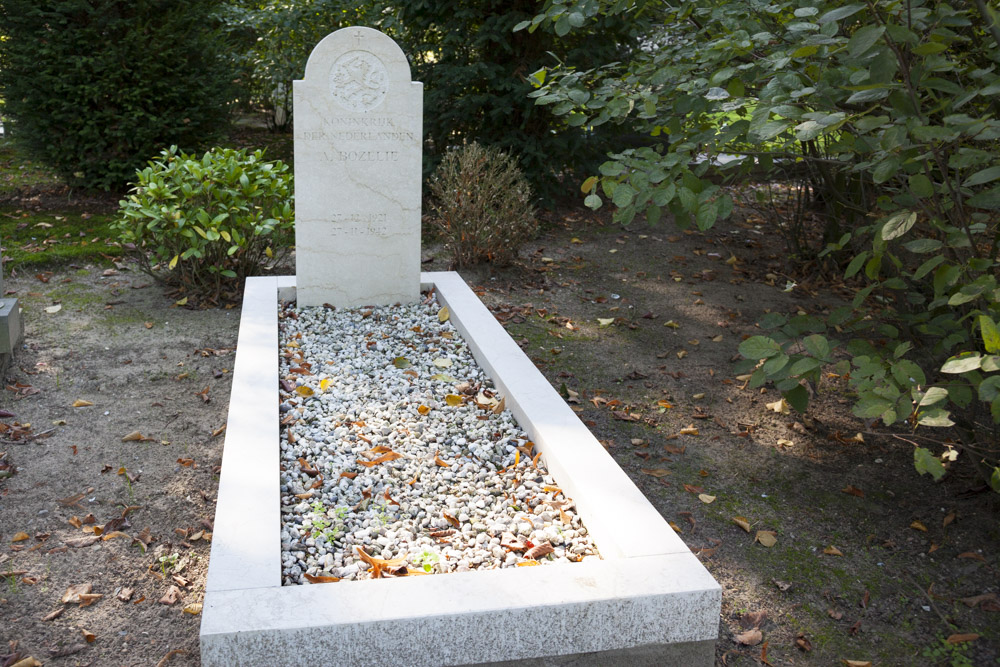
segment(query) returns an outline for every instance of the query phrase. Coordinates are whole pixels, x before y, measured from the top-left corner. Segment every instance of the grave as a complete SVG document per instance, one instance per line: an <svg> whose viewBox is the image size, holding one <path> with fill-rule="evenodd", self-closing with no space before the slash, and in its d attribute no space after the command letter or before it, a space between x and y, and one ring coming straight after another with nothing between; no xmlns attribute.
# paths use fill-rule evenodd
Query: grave
<svg viewBox="0 0 1000 667"><path fill-rule="evenodd" d="M347 28L322 39L308 62L305 81L295 81L297 211L306 202L306 213L297 220L297 276L248 279L244 298L200 637L204 665L341 664L469 665L473 664L712 665L722 596L718 584L455 272L419 273L420 86L410 81L404 55L388 37L367 28ZM602 561L294 586L281 586L279 445L278 301L297 299L299 305L349 306L412 301L431 288L523 429L528 433L560 488L570 497L600 550ZM336 157L353 151L357 155L399 154L382 162ZM300 145L312 157L300 162ZM378 274L381 269L393 275L387 283ZM337 130L346 124L368 129Z"/></svg>

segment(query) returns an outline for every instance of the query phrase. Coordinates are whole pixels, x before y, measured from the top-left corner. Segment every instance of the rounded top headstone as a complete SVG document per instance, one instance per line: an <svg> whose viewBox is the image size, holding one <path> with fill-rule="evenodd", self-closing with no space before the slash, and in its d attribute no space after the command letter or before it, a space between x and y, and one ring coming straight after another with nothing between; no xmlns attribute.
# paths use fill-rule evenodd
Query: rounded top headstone
<svg viewBox="0 0 1000 667"><path fill-rule="evenodd" d="M377 110L394 87L393 83L406 84L411 81L410 67L405 55L396 42L382 32L371 28L357 26L340 29L328 35L318 43L311 53L306 65L304 79L308 81L324 81L332 97L340 107L349 112L360 113Z"/></svg>

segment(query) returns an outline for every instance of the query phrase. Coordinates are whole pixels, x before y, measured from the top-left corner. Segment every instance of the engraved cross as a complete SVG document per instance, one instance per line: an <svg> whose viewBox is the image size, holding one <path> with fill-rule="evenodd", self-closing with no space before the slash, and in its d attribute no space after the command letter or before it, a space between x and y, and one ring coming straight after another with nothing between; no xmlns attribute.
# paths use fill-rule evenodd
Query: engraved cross
<svg viewBox="0 0 1000 667"><path fill-rule="evenodd" d="M354 40L356 49L360 49L363 38L360 30L356 30L353 35Z"/></svg>

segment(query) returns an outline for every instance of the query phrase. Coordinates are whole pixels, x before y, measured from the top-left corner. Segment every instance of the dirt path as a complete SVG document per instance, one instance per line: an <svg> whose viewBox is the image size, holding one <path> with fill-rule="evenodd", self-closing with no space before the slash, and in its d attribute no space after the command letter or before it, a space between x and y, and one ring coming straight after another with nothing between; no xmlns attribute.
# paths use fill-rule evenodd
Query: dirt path
<svg viewBox="0 0 1000 667"><path fill-rule="evenodd" d="M997 496L967 493L977 481L961 466L936 486L913 471L911 445L888 436L865 433L849 413L848 395L837 379L823 383L807 417L775 412L776 391L749 390L731 369L738 344L765 310L819 313L844 295L799 286L786 293L782 251L759 229L732 223L706 235L681 233L666 224L653 229L602 226L588 213L572 213L524 254L525 265L497 272L474 270L463 273L507 328L725 588L717 654L721 665L839 664L844 658L882 665L995 664L1000 651ZM103 268L84 267L6 281L22 301L28 337L8 376L0 407L12 413L0 446L18 473L0 482L0 576L0 665L9 645L48 664L155 665L197 665L199 616L187 613L202 601L222 439L216 432L225 422L239 311L177 309L145 276L123 269L105 277ZM102 597L88 605L60 602L68 587L83 584ZM107 524L128 536L71 546ZM964 645L943 641L958 632L981 635ZM755 541L758 531L773 531L771 548ZM134 591L127 602L117 598L125 587ZM424 269L446 268L438 257ZM122 440L138 431L143 440ZM94 405L74 408L77 399Z"/></svg>

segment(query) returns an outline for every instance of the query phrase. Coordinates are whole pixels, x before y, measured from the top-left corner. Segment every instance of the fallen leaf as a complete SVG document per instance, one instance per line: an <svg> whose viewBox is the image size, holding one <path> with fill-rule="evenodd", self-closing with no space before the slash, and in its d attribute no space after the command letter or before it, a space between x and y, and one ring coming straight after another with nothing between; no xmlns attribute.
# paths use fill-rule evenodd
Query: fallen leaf
<svg viewBox="0 0 1000 667"><path fill-rule="evenodd" d="M405 567L407 558L402 558L387 560L370 556L358 545L356 549L360 558L371 567L373 578L381 578L384 571L391 571L398 568Z"/></svg>
<svg viewBox="0 0 1000 667"><path fill-rule="evenodd" d="M27 533L23 532L17 532L13 537L11 541L14 543L27 540L31 537Z"/></svg>
<svg viewBox="0 0 1000 667"><path fill-rule="evenodd" d="M605 328L613 324L616 318L597 318L598 323L600 328Z"/></svg>
<svg viewBox="0 0 1000 667"><path fill-rule="evenodd" d="M197 615L201 613L203 607L203 603L192 603L183 607L182 612L188 614L193 615Z"/></svg>
<svg viewBox="0 0 1000 667"><path fill-rule="evenodd" d="M698 436L699 432L698 428L697 428L692 425L682 428L679 432L681 435L685 435Z"/></svg>
<svg viewBox="0 0 1000 667"><path fill-rule="evenodd" d="M928 531L927 527L919 521L915 520L910 525L911 528L924 532Z"/></svg>
<svg viewBox="0 0 1000 667"><path fill-rule="evenodd" d="M996 593L987 593L979 595L960 599L963 603L970 607L974 607L983 602L990 601L998 601L998 597Z"/></svg>
<svg viewBox="0 0 1000 667"><path fill-rule="evenodd" d="M54 314L60 311L62 307L61 303L45 308L45 312L50 314Z"/></svg>
<svg viewBox="0 0 1000 667"><path fill-rule="evenodd" d="M957 633L949 636L946 641L951 644L958 644L973 641L979 638L981 636L976 633L965 633L961 634Z"/></svg>
<svg viewBox="0 0 1000 667"><path fill-rule="evenodd" d="M775 579L774 578L773 582L778 589L783 592L787 591L794 585L790 582L787 582Z"/></svg>
<svg viewBox="0 0 1000 667"><path fill-rule="evenodd" d="M957 558L972 559L981 561L985 563L985 558L981 554L974 552L963 552L957 556Z"/></svg>
<svg viewBox="0 0 1000 667"><path fill-rule="evenodd" d="M762 632L758 628L753 628L735 637L735 639L738 643L749 646L754 646L760 643L763 638Z"/></svg>
<svg viewBox="0 0 1000 667"><path fill-rule="evenodd" d="M524 557L528 559L537 560L551 553L553 553L554 549L550 543L546 542L545 543L539 544L529 549L524 553Z"/></svg>
<svg viewBox="0 0 1000 667"><path fill-rule="evenodd" d="M768 531L758 530L755 537L755 540L765 547L769 548L774 546L777 541L775 531Z"/></svg>
<svg viewBox="0 0 1000 667"><path fill-rule="evenodd" d="M372 467L378 464L398 459L403 456L395 451L391 451L371 461L366 461L358 460L357 463L366 467Z"/></svg>
<svg viewBox="0 0 1000 667"><path fill-rule="evenodd" d="M872 667L871 661L859 661L855 660L843 659L842 662L846 667Z"/></svg>
<svg viewBox="0 0 1000 667"><path fill-rule="evenodd" d="M942 519L942 528L946 527L952 523L956 518L956 512L952 511Z"/></svg>
<svg viewBox="0 0 1000 667"><path fill-rule="evenodd" d="M828 615L835 620L841 620L843 616L843 613L835 610L831 608L826 611Z"/></svg>
<svg viewBox="0 0 1000 667"><path fill-rule="evenodd" d="M704 491L703 487L691 485L684 483L683 488L688 492L694 494L700 494Z"/></svg>
<svg viewBox="0 0 1000 667"><path fill-rule="evenodd" d="M44 622L53 620L61 615L65 611L65 607L60 607L40 619Z"/></svg>
<svg viewBox="0 0 1000 667"><path fill-rule="evenodd" d="M644 474L659 478L672 474L670 470L663 468L641 468L640 472Z"/></svg>
<svg viewBox="0 0 1000 667"><path fill-rule="evenodd" d="M320 387L321 391L325 391L332 383L332 381L328 378L323 378L320 383Z"/></svg>
<svg viewBox="0 0 1000 667"><path fill-rule="evenodd" d="M122 437L122 442L139 441L150 441L154 439L150 437L143 436L140 431L136 430L136 431L131 432Z"/></svg>
<svg viewBox="0 0 1000 667"><path fill-rule="evenodd" d="M785 447L789 448L794 446L794 442L790 440L786 439L779 439L775 443L780 447Z"/></svg>
<svg viewBox="0 0 1000 667"><path fill-rule="evenodd" d="M82 399L77 399L72 405L72 407L76 408L83 407L92 406L95 404L90 401Z"/></svg>
<svg viewBox="0 0 1000 667"><path fill-rule="evenodd" d="M709 495L703 493L698 496L699 500L706 504L712 503L716 498L716 496Z"/></svg>
<svg viewBox="0 0 1000 667"><path fill-rule="evenodd" d="M437 358L432 361L432 364L440 368L447 368L452 365L452 361L449 359L441 357L443 358Z"/></svg>
<svg viewBox="0 0 1000 667"><path fill-rule="evenodd" d="M295 387L295 392L299 395L303 397L310 397L315 394L314 390L307 386L303 385Z"/></svg>
<svg viewBox="0 0 1000 667"><path fill-rule="evenodd" d="M736 516L738 517L733 517L732 521L746 532L749 533L751 532L751 526L749 522L746 518L741 516Z"/></svg>
<svg viewBox="0 0 1000 667"><path fill-rule="evenodd" d="M84 583L69 586L64 593L61 599L61 602L69 604L70 603L80 603L80 595L90 593L93 587L92 583Z"/></svg>
<svg viewBox="0 0 1000 667"><path fill-rule="evenodd" d="M153 322L147 321L144 323L145 328L149 329L153 328L154 324Z"/></svg>
<svg viewBox="0 0 1000 667"><path fill-rule="evenodd" d="M458 406L463 403L463 399L460 395L454 394L448 394L445 398L446 404L452 407Z"/></svg>
<svg viewBox="0 0 1000 667"><path fill-rule="evenodd" d="M93 633L83 628L80 629L82 635L87 643L93 643L96 639L96 635Z"/></svg>
<svg viewBox="0 0 1000 667"><path fill-rule="evenodd" d="M82 593L79 596L79 603L80 607L86 607L92 604L102 598L104 594Z"/></svg>
<svg viewBox="0 0 1000 667"><path fill-rule="evenodd" d="M440 309L438 313L438 318L439 322L443 323L447 321L450 317L450 313L449 308L445 306Z"/></svg>
<svg viewBox="0 0 1000 667"><path fill-rule="evenodd" d="M823 553L828 555L835 556L841 556L845 555L838 549L833 545L824 548Z"/></svg>
<svg viewBox="0 0 1000 667"><path fill-rule="evenodd" d="M863 491L852 485L848 485L848 486L840 491L860 498L866 497Z"/></svg>
<svg viewBox="0 0 1000 667"><path fill-rule="evenodd" d="M772 403L767 403L766 407L770 410L780 414L790 414L789 404L783 398L779 400Z"/></svg>
<svg viewBox="0 0 1000 667"><path fill-rule="evenodd" d="M127 587L123 587L119 592L116 598L123 602L128 602L134 594L134 589Z"/></svg>
<svg viewBox="0 0 1000 667"><path fill-rule="evenodd" d="M181 593L180 589L176 585L171 585L165 594L164 594L159 601L160 604L171 605L177 602L180 597Z"/></svg>
<svg viewBox="0 0 1000 667"><path fill-rule="evenodd" d="M422 415L427 415L430 411L430 407L429 407L425 405L420 405L417 409L418 413Z"/></svg>
<svg viewBox="0 0 1000 667"><path fill-rule="evenodd" d="M460 528L460 523L458 519L445 512L442 511L442 516L448 523L456 528Z"/></svg>

